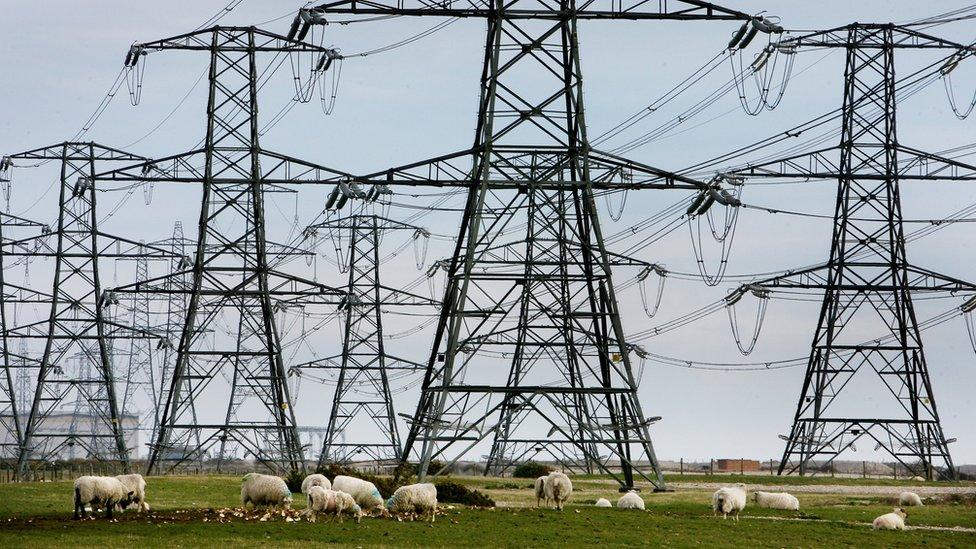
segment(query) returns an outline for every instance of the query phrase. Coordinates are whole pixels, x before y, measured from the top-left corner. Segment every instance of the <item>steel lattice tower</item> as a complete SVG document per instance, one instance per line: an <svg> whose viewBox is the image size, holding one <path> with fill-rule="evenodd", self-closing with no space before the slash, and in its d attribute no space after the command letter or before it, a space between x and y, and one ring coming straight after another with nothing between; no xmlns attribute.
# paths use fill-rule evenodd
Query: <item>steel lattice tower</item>
<svg viewBox="0 0 976 549"><path fill-rule="evenodd" d="M4 260L6 247L2 245L13 240L6 228L25 227L33 229L41 229L44 225L23 218L0 212L0 294L3 298L0 302L0 342L2 357L3 372L0 376L0 442L0 462L17 461L23 437L22 416L25 410L24 397L27 387L22 385L27 371L25 350L15 351L11 349L13 338L8 336L8 332L16 322L16 308L20 303L46 301L46 296L39 296L37 293L9 283L6 278L8 266ZM22 347L26 340L18 339Z"/></svg>
<svg viewBox="0 0 976 549"><path fill-rule="evenodd" d="M839 146L751 166L739 173L752 177L837 178L838 186L830 259L826 264L762 281L756 285L768 288L819 289L825 292L801 393L779 471L806 473L812 459L831 461L865 437L914 473L932 479L934 467L940 476L954 476L951 458L941 426L911 294L918 291L974 291L973 284L913 266L906 257L899 182L906 180L976 180L976 167L900 145L896 130L896 104L895 51L904 48L942 48L965 52L973 49L893 25L854 25L785 40L788 46L846 48L844 98L841 117L842 134ZM875 400L870 414L863 415L865 394L850 386L862 369L876 372L873 385L889 395L891 407ZM880 332L880 337L864 343L864 339Z"/></svg>
<svg viewBox="0 0 976 549"><path fill-rule="evenodd" d="M342 233L348 232L349 250L346 295L339 307L344 318L343 347L340 355L315 361L295 367L338 369L338 377L327 428L318 462L319 468L328 463L348 463L357 455L364 455L379 462L398 462L401 458L401 444L389 381L389 373L424 370L424 365L390 354L385 347L381 308L404 305L429 306L437 304L427 298L383 285L380 276L380 242L383 234L392 230L422 231L421 228L372 214L349 214L312 226L311 230L325 229ZM381 432L378 442L367 430L351 429L356 419L369 418Z"/></svg>
<svg viewBox="0 0 976 549"><path fill-rule="evenodd" d="M584 114L577 23L581 19L652 20L749 19L744 14L694 0L664 3L604 2L497 0L462 5L419 2L362 2L339 0L305 12L306 24L321 22L335 13L363 16L394 15L482 18L487 26L475 143L470 149L363 177L363 182L414 185L464 186L469 189L455 252L447 271L447 286L417 409L404 445L404 460L419 446L419 476L424 479L431 459L454 461L485 440L495 448L495 463L506 467L541 449L566 466L579 471L598 470L613 475L625 487L634 487L634 472L660 489L664 487L628 355L593 192L595 188L701 188L701 183L592 149L588 143ZM522 225L526 229L515 236L505 229ZM292 31L305 28L297 18Z"/></svg>
<svg viewBox="0 0 976 549"><path fill-rule="evenodd" d="M47 320L21 325L7 332L7 336L41 339L44 346L38 366L37 380L30 413L24 426L22 446L18 461L18 475L28 477L30 460L47 460L69 447L74 454L76 444L90 458L118 463L126 470L129 466L129 458L119 414L115 375L109 345L112 338L143 337L148 335L112 321L107 314L113 300L109 294L103 294L99 273L99 259L126 257L168 257L168 251L149 246L142 250L137 242L101 233L97 228L95 176L96 166L143 161L143 157L93 143L67 142L12 155L12 159L60 161L58 224L50 235L4 243L6 256L53 257L54 263L53 289L50 295L50 315ZM88 433L76 433L51 417L73 403L77 411L80 401L92 414ZM77 367L70 367L65 361L74 356L81 357ZM52 250L47 243L48 238L56 240Z"/></svg>
<svg viewBox="0 0 976 549"><path fill-rule="evenodd" d="M200 149L108 172L97 177L117 181L201 183L203 195L195 252L187 267L169 276L117 289L167 294L175 290L167 280L176 277L189 277L187 308L158 433L149 460L149 471L168 471L188 461L200 459L215 446L218 458L224 460L233 445L275 471L303 469L304 458L298 435L274 314L278 303L337 302L342 291L275 270L274 260L300 253L290 248L270 246L265 235L264 194L290 184L335 182L347 176L333 170L268 151L259 145L258 104L258 53L311 54L332 58L336 51L278 36L252 27L215 27L133 46L127 63L134 67L147 52L166 50L204 51L210 56L206 136ZM207 422L197 417L198 400L225 406L225 417ZM220 375L231 382L229 397L210 385ZM227 334L218 329L220 325L229 327Z"/></svg>

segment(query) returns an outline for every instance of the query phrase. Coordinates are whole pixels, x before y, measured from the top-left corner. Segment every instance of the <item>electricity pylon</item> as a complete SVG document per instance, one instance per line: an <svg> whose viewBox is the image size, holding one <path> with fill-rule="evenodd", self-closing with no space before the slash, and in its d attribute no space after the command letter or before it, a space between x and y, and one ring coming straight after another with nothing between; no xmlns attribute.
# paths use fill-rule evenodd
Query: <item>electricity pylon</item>
<svg viewBox="0 0 976 549"><path fill-rule="evenodd" d="M0 462L9 463L17 460L23 438L22 418L25 387L20 386L27 368L25 352L15 352L11 349L13 338L8 336L8 330L16 324L18 319L16 314L18 305L26 303L42 303L47 301L47 296L11 283L7 279L7 269L11 267L4 259L6 248L2 245L17 238L9 234L9 229L25 227L34 230L43 230L43 224L0 212L0 297L0 349L3 371L0 375ZM5 158L2 162L6 164L10 161ZM22 339L18 342L24 344Z"/></svg>
<svg viewBox="0 0 976 549"><path fill-rule="evenodd" d="M452 462L491 438L504 447L504 461L537 447L573 470L597 469L616 478L624 488L634 487L634 472L660 490L665 488L632 371L593 192L597 188L701 188L703 183L593 149L588 142L584 114L577 24L578 20L748 20L748 15L699 1L641 2L502 0L472 4L338 0L302 12L291 27L298 34L337 15L483 18L487 24L475 142L469 149L362 177L364 183L402 185L466 187L468 194L442 304L442 308L417 407L404 445L403 458L407 459L418 443L421 480L433 458Z"/></svg>
<svg viewBox="0 0 976 549"><path fill-rule="evenodd" d="M838 179L838 186L830 257L827 263L754 283L765 289L813 289L825 292L796 414L778 472L806 474L812 460L819 458L829 463L866 437L916 475L953 477L955 473L936 405L912 298L914 292L974 292L974 284L914 266L906 258L899 182L909 180L976 181L976 167L899 144L896 131L896 104L895 51L902 49L947 49L959 52L946 60L945 68L959 55L972 54L973 48L893 25L857 24L783 40L784 47L845 48L846 56L840 145L749 166L737 173L749 177ZM850 384L861 369L872 370L879 376L860 388ZM864 389L879 388L882 394L866 410ZM866 334L881 331L878 338L865 343Z"/></svg>
<svg viewBox="0 0 976 549"><path fill-rule="evenodd" d="M63 450L81 448L87 458L115 462L125 469L129 469L129 453L123 432L116 393L116 379L109 346L110 339L150 336L109 319L108 308L115 303L112 293L103 293L99 269L99 260L123 257L168 257L168 251L104 233L97 228L95 174L98 169L114 163L143 161L143 157L90 142L66 142L9 156L17 160L60 161L58 224L49 234L3 243L5 257L54 258L53 288L50 295L50 316L46 319L17 326L6 333L7 337L40 339L44 346L38 366L37 380L30 412L24 428L22 445L18 460L18 476L29 477L31 460L47 460L58 456ZM74 431L55 416L80 401L93 415L82 433ZM66 362L72 356L80 356L80 362L74 366Z"/></svg>
<svg viewBox="0 0 976 549"><path fill-rule="evenodd" d="M437 303L428 298L384 285L381 281L380 241L387 232L397 230L412 231L416 239L424 230L419 227L372 214L359 213L339 216L309 227L310 231L329 230L341 239L348 239L348 279L345 296L339 307L344 319L342 351L339 355L313 361L294 368L322 368L339 370L326 433L318 462L319 467L332 463L347 464L359 455L380 462L400 462L401 446L389 380L390 373L420 372L425 368L422 364L390 354L385 347L382 317L384 308L400 306L433 306ZM370 418L380 432L379 440L368 430L358 426L355 421Z"/></svg>
<svg viewBox="0 0 976 549"><path fill-rule="evenodd" d="M183 269L163 277L119 288L119 292L184 293L188 299L174 367L148 466L150 472L167 472L214 449L219 454L218 465L235 448L276 471L303 469L304 459L287 382L280 337L273 319L277 304L338 303L343 291L275 269L275 260L302 253L294 247L270 245L266 236L264 201L266 192L282 191L291 184L333 184L349 176L340 172L273 152L260 147L258 118L259 54L318 55L321 69L337 56L334 50L289 39L251 27L215 27L133 46L126 64L138 72L141 59L150 52L168 50L203 51L210 56L205 140L198 149L100 174L97 178L118 181L193 183L202 185L203 195L194 255ZM177 276L191 280L186 290L175 290L167 281ZM207 410L223 409L220 418L203 418L202 402L207 402ZM212 381L220 377L230 381L230 393Z"/></svg>

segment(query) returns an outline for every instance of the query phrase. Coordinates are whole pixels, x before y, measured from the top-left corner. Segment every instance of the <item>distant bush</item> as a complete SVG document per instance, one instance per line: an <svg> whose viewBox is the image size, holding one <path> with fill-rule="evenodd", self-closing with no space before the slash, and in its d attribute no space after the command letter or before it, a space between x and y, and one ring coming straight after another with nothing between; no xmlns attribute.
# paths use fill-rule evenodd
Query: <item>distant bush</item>
<svg viewBox="0 0 976 549"><path fill-rule="evenodd" d="M501 483L488 483L485 485L485 489L519 489L520 487L517 483L511 482L505 482Z"/></svg>
<svg viewBox="0 0 976 549"><path fill-rule="evenodd" d="M531 461L520 464L516 467L512 475L517 478L535 478L546 475L554 471L553 467L535 462Z"/></svg>
<svg viewBox="0 0 976 549"><path fill-rule="evenodd" d="M438 503L456 503L474 507L495 507L495 503L493 499L478 490L473 490L462 484L451 481L440 481L435 483L437 490Z"/></svg>

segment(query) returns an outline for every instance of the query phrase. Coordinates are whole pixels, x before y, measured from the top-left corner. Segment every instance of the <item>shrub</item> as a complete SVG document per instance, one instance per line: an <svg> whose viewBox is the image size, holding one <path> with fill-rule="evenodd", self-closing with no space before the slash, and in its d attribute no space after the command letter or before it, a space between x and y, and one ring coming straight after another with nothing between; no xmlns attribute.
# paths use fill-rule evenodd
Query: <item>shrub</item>
<svg viewBox="0 0 976 549"><path fill-rule="evenodd" d="M304 480L305 476L303 472L298 470L293 470L288 472L284 479L289 489L293 493L301 493L301 486Z"/></svg>
<svg viewBox="0 0 976 549"><path fill-rule="evenodd" d="M553 467L535 462L531 461L520 464L516 467L512 475L517 478L535 478L546 475L554 471Z"/></svg>
<svg viewBox="0 0 976 549"><path fill-rule="evenodd" d="M451 481L440 481L435 483L437 490L438 503L456 503L474 507L495 507L495 501L485 494L477 490L473 490L462 484Z"/></svg>

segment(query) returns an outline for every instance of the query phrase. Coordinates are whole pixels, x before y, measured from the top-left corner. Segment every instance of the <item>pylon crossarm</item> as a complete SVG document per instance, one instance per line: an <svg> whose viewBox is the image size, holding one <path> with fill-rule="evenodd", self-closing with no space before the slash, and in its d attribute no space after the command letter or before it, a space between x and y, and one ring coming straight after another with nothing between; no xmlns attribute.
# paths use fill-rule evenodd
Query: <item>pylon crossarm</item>
<svg viewBox="0 0 976 549"><path fill-rule="evenodd" d="M562 8L539 1L514 0L505 4L504 17L511 19L558 19L571 16L577 19L622 20L749 20L750 15L707 2L692 0L669 0L665 2L648 2L644 0L591 0L571 9ZM340 0L321 4L309 10L308 21L313 24L325 24L329 23L328 15L378 15L427 16L473 18L498 18L499 11L493 1L461 2L428 2L421 0Z"/></svg>
<svg viewBox="0 0 976 549"><path fill-rule="evenodd" d="M903 289L915 292L939 292L962 293L976 292L976 284L913 265L903 265L904 272L910 276L903 283L891 284L883 284L873 280L858 281L853 279L829 280L830 271L838 267L830 263L818 265L751 282L742 287L748 289L752 287L769 290L782 289L823 290L829 288L841 291L892 291ZM875 269L881 271L887 270L890 275L891 264L887 263L851 260L846 263L847 267L865 270ZM884 277L885 272L878 275Z"/></svg>
<svg viewBox="0 0 976 549"><path fill-rule="evenodd" d="M952 49L971 53L976 52L976 45L966 45L917 31L909 27L892 24L871 24L855 23L850 25L793 36L788 36L778 43L785 47L844 48L855 46L860 49L883 48L926 49ZM850 32L853 27L861 30L856 40L851 39ZM889 37L884 36L890 32Z"/></svg>
<svg viewBox="0 0 976 549"><path fill-rule="evenodd" d="M113 161L135 162L145 160L145 157L111 147L92 142L64 142L9 155L7 156L12 159L29 160L62 160L68 162Z"/></svg>
<svg viewBox="0 0 976 549"><path fill-rule="evenodd" d="M251 34L255 39L253 45L238 38L226 38L217 44L221 51L231 53L235 52L246 53L251 51L260 52L328 53L333 49L293 39L264 30L251 27L216 26L153 41L137 43L132 46L133 50L152 51L177 50L194 51L209 51L213 48L212 38L215 33L224 33L228 36Z"/></svg>

